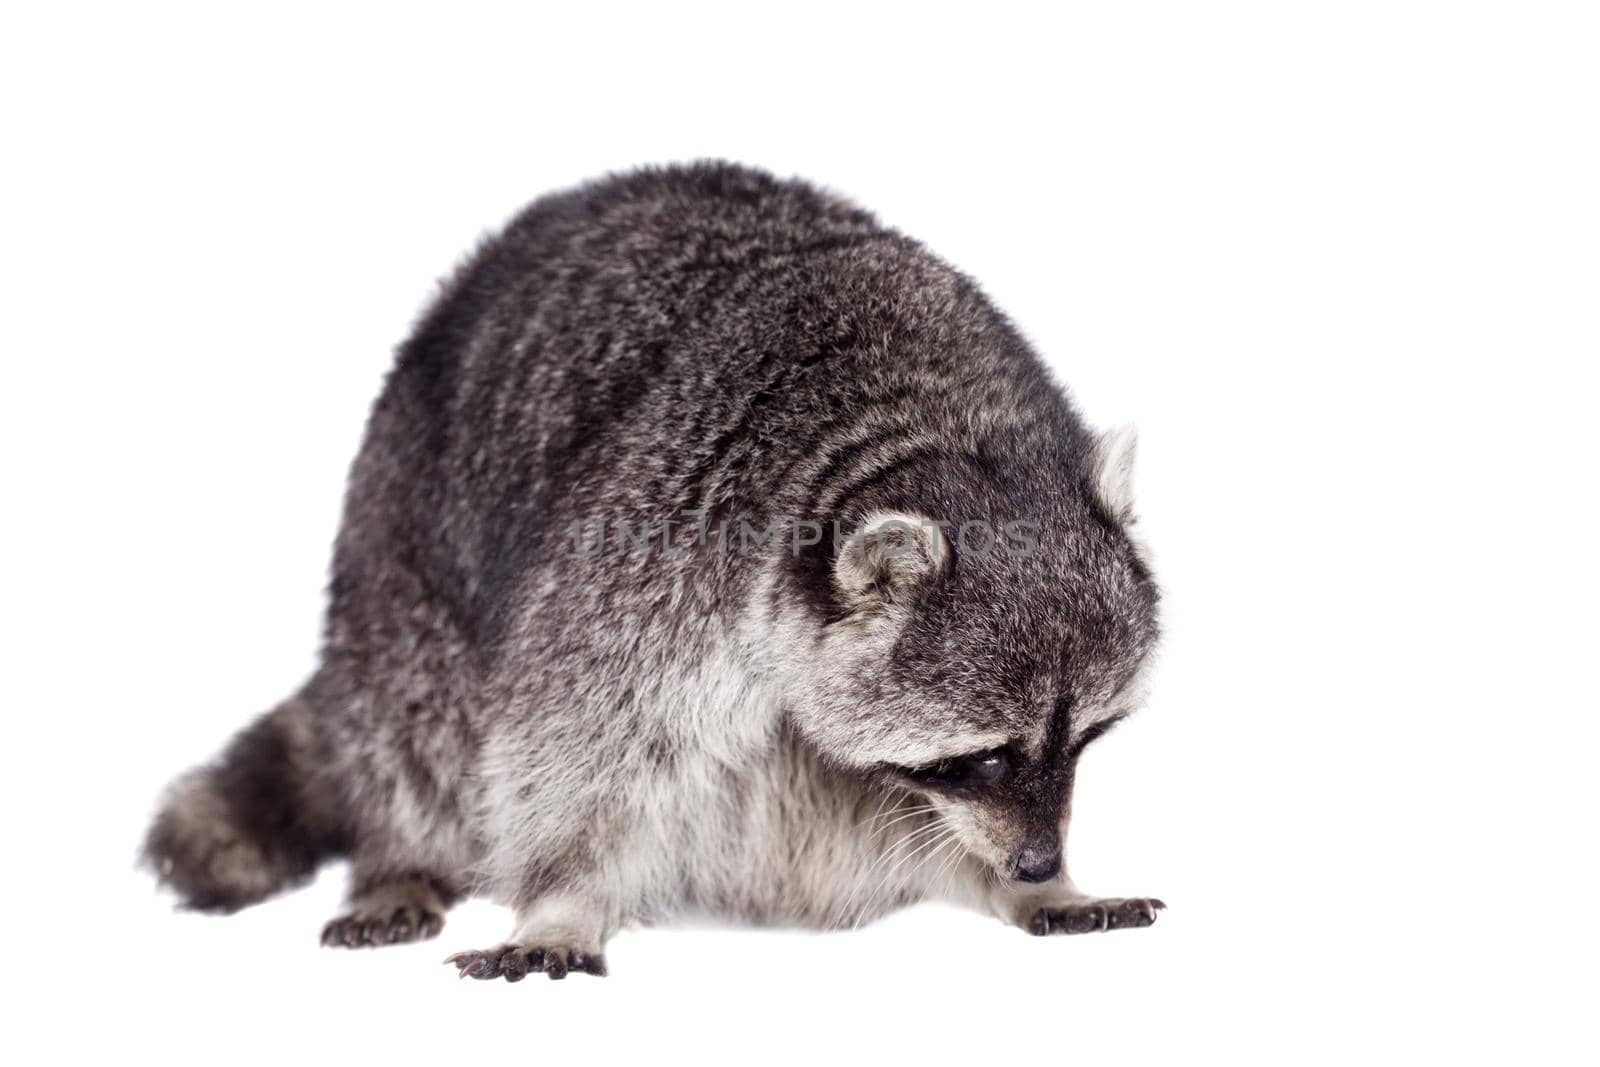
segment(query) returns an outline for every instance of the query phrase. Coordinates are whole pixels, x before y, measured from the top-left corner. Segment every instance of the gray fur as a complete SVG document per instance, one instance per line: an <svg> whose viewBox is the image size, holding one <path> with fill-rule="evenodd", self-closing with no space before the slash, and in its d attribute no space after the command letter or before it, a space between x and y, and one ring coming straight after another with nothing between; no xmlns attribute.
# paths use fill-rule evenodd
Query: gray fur
<svg viewBox="0 0 1600 1067"><path fill-rule="evenodd" d="M513 906L519 921L506 946L455 959L475 977L591 969L614 930L699 910L759 923L848 926L929 896L960 901L1045 933L1079 924L1142 925L1160 902L1092 902L1060 872L1034 885L1011 876L1047 864L1066 827L1073 766L1084 742L1134 706L1139 672L1156 638L1156 589L1128 531L1130 438L1091 435L1028 346L968 279L854 206L807 186L725 164L640 171L539 200L458 269L398 355L354 465L335 553L323 664L301 693L241 736L218 763L179 780L150 833L148 856L189 904L226 910L259 900L342 854L354 860L353 914L330 924L330 943L377 943L430 933L427 917L468 892ZM693 529L806 522L854 536L740 551ZM572 532L621 522L652 530L675 521L671 550L580 552ZM927 521L1031 522L1032 552L983 552ZM999 782L949 785L949 759L1003 749Z"/></svg>

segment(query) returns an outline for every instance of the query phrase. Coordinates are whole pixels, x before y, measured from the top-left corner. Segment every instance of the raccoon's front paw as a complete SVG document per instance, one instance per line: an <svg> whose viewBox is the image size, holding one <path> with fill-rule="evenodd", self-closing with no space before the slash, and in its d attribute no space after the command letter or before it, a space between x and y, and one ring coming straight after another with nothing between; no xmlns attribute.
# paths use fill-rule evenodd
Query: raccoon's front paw
<svg viewBox="0 0 1600 1067"><path fill-rule="evenodd" d="M1088 899L1037 910L1025 925L1028 932L1035 935L1072 934L1148 926L1155 922L1157 912L1167 907L1161 900L1152 898L1129 898L1125 899Z"/></svg>
<svg viewBox="0 0 1600 1067"><path fill-rule="evenodd" d="M502 977L509 982L519 981L530 973L543 973L552 980L564 979L569 973L584 973L602 977L607 973L604 955L562 946L536 946L504 945L483 951L474 950L456 953L443 962L458 967L458 977L488 980Z"/></svg>

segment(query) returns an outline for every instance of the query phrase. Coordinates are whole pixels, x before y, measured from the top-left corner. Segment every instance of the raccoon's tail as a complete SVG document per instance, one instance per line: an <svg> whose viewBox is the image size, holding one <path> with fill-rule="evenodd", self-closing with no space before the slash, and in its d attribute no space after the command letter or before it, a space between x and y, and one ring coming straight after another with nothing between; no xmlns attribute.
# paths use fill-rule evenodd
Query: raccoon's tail
<svg viewBox="0 0 1600 1067"><path fill-rule="evenodd" d="M214 763L192 769L169 786L144 843L143 858L163 884L176 890L184 906L201 910L231 912L309 879L323 861L349 851L337 802L326 793L328 776L319 764L311 704L301 696L286 701L238 734Z"/></svg>

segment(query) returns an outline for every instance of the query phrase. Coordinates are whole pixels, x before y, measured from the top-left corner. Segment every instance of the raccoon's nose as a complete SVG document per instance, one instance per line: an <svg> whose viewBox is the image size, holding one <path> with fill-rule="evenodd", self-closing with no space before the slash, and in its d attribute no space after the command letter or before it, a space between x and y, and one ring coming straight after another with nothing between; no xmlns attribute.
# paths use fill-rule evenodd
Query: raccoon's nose
<svg viewBox="0 0 1600 1067"><path fill-rule="evenodd" d="M1033 883L1043 882L1055 877L1061 869L1062 859L1061 849L1059 843L1039 844L1026 844L1011 856L1010 865L1014 876L1021 881Z"/></svg>

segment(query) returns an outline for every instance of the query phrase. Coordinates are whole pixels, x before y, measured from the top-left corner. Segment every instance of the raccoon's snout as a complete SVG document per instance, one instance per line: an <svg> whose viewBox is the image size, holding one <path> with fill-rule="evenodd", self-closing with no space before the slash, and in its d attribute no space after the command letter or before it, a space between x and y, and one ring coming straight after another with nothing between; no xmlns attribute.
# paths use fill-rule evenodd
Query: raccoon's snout
<svg viewBox="0 0 1600 1067"><path fill-rule="evenodd" d="M1048 881L1060 872L1062 864L1062 851L1058 842L1025 844L1012 855L1009 864L1013 876L1023 882L1036 883Z"/></svg>

